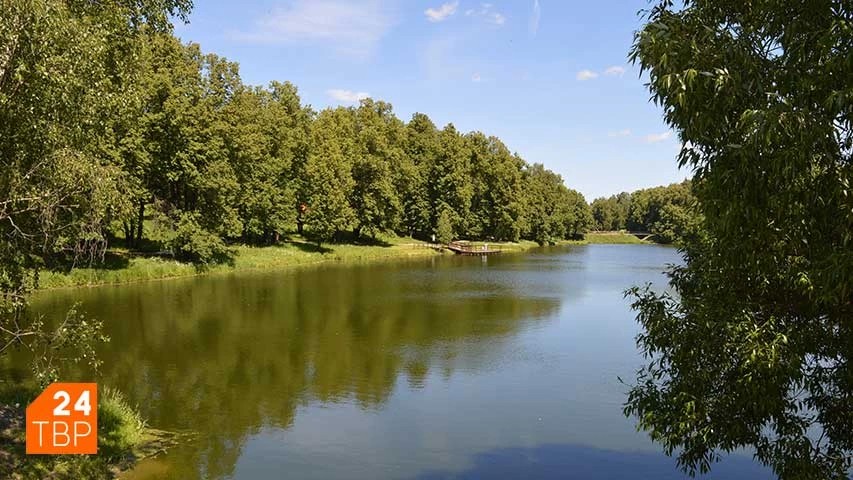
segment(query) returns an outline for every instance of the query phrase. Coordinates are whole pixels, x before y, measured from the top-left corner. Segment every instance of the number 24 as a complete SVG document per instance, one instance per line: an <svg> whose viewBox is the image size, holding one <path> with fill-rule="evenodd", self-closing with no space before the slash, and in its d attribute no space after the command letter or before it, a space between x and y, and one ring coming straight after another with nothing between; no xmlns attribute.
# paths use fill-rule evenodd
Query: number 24
<svg viewBox="0 0 853 480"><path fill-rule="evenodd" d="M71 412L66 408L70 402L71 399L69 393L63 390L60 390L55 393L53 397L54 400L61 400L58 406L53 411L53 416L70 416ZM75 411L82 412L84 416L89 416L91 412L90 393L88 390L84 390L74 405L73 410Z"/></svg>

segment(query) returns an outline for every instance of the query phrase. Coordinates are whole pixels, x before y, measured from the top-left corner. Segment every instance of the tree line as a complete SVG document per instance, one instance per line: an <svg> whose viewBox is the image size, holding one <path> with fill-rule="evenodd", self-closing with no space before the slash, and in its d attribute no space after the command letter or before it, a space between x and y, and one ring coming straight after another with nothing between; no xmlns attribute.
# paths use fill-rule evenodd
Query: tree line
<svg viewBox="0 0 853 480"><path fill-rule="evenodd" d="M537 164L529 165L497 138L477 132L461 133L451 124L439 129L425 114L416 114L407 122L396 117L389 103L368 99L355 106L316 111L303 103L295 86L277 81L262 87L243 84L237 63L182 42L173 35L171 19L185 20L193 4L188 0L93 2L86 0L16 0L0 5L0 337L0 355L17 346L42 351L35 369L43 383L57 376L58 354L97 363L92 346L101 339L97 323L71 311L62 329L51 332L26 312L28 293L37 285L40 268L101 261L108 245L121 242L135 250L164 249L183 260L204 263L227 258L229 243L269 244L296 230L321 243L388 232L445 242L455 238L507 240L531 239L543 243L581 235L591 222L590 210L582 195L566 187L561 177Z"/></svg>
<svg viewBox="0 0 853 480"><path fill-rule="evenodd" d="M680 242L688 235L698 231L701 220L690 180L679 183L639 190L630 193L624 192L608 197L597 198L591 204L591 212L593 219L592 227L597 230L612 231L623 230L647 232L654 235L656 241L663 243Z"/></svg>
<svg viewBox="0 0 853 480"><path fill-rule="evenodd" d="M566 187L561 177L539 165L529 165L497 138L479 132L461 133L451 124L439 129L426 114L416 113L407 123L396 117L389 102L363 99L358 106L330 108L317 112L302 103L295 85L275 81L264 87L247 85L241 81L237 64L215 54L203 53L198 44L183 44L170 33L146 32L141 36L133 63L134 78L117 93L121 104L92 139L99 160L115 173L106 179L122 198L104 207L103 242L115 233L136 249L146 240L155 240L183 259L206 262L226 254L228 241L269 245L293 230L304 233L320 243L387 232L445 242L458 238L516 241L523 238L545 243L580 236L591 223L590 209L582 195Z"/></svg>

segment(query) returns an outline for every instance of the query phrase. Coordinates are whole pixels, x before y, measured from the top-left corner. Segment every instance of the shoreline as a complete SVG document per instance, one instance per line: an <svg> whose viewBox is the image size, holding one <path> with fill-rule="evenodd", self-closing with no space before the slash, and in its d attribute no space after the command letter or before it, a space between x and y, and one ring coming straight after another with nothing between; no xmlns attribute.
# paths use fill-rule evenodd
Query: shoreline
<svg viewBox="0 0 853 480"><path fill-rule="evenodd" d="M105 408L113 412L120 411L121 415L115 420L121 423L104 432L99 424L99 453L94 455L27 455L25 451L25 409L37 395L36 390L21 384L10 390L0 390L0 477L9 479L46 478L58 479L71 478L114 479L131 470L141 461L168 452L196 434L192 432L172 432L149 427L138 419L136 410L127 405L120 394L106 395L98 409L99 415L104 415ZM128 429L133 430L134 440L127 440Z"/></svg>
<svg viewBox="0 0 853 480"><path fill-rule="evenodd" d="M74 268L68 272L44 271L39 272L39 292L63 289L117 285L209 275L255 271L287 270L335 263L350 264L450 255L447 251L437 251L424 242L404 237L382 237L374 244L327 244L319 248L299 237L295 238L277 245L260 247L241 245L234 246L234 258L228 263L201 266L153 256L132 256L129 252L121 250L108 250L109 261L107 265L94 268ZM558 242L553 246L601 244L651 244L620 232L587 234L583 240L567 240ZM536 242L523 240L519 242L472 242L476 245L487 243L507 253L521 253L540 247Z"/></svg>

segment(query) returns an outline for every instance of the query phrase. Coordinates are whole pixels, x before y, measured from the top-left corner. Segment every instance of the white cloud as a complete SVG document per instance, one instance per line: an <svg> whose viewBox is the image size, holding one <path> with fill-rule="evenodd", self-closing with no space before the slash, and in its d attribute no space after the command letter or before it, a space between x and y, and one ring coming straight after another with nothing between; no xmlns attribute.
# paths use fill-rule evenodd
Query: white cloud
<svg viewBox="0 0 853 480"><path fill-rule="evenodd" d="M576 79L580 81L584 81L596 78L599 76L596 72L589 70L585 69L577 73L576 78Z"/></svg>
<svg viewBox="0 0 853 480"><path fill-rule="evenodd" d="M504 25L506 21L506 17L499 12L495 11L492 3L481 3L478 9L467 9L464 15L472 17L479 17L489 23L500 26Z"/></svg>
<svg viewBox="0 0 853 480"><path fill-rule="evenodd" d="M646 136L645 139L647 143L656 143L664 141L668 139L672 136L672 131L668 131L658 134L651 134Z"/></svg>
<svg viewBox="0 0 853 480"><path fill-rule="evenodd" d="M308 43L325 43L343 54L358 58L365 58L373 54L380 40L388 31L394 23L394 18L384 6L382 0L291 0L286 7L276 9L264 17L256 19L254 27L251 31L233 33L232 37L237 40L250 43L273 44Z"/></svg>
<svg viewBox="0 0 853 480"><path fill-rule="evenodd" d="M326 92L328 96L337 101L343 103L356 103L362 100L370 97L370 94L366 92L358 92L342 89L331 89Z"/></svg>
<svg viewBox="0 0 853 480"><path fill-rule="evenodd" d="M532 36L536 36L538 32L541 15L541 10L539 0L534 0L533 7L530 19L529 26L529 31Z"/></svg>
<svg viewBox="0 0 853 480"><path fill-rule="evenodd" d="M459 4L458 0L456 1L446 3L437 8L428 8L424 12L430 22L440 22L455 14Z"/></svg>
<svg viewBox="0 0 853 480"><path fill-rule="evenodd" d="M625 68L621 66L615 65L617 66L612 66L608 68L604 71L604 74L610 76L622 76L625 72Z"/></svg>
<svg viewBox="0 0 853 480"><path fill-rule="evenodd" d="M631 135L632 133L633 132L629 129L625 129L617 131L611 132L608 133L608 137L627 137Z"/></svg>
<svg viewBox="0 0 853 480"><path fill-rule="evenodd" d="M480 74L478 73L474 73L472 76L471 80L476 83L481 81L482 79Z"/></svg>

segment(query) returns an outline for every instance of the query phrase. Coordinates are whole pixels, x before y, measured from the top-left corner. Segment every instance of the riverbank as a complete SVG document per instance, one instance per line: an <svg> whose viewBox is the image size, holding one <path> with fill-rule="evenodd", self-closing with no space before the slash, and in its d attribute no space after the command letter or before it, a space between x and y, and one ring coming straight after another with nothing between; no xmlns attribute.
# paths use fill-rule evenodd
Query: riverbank
<svg viewBox="0 0 853 480"><path fill-rule="evenodd" d="M288 269L324 263L359 263L411 257L418 257L450 254L432 249L429 244L411 238L384 236L369 244L328 244L320 247L300 237L294 237L278 245L265 247L235 246L231 262L200 267L165 257L136 256L125 250L109 250L104 266L75 268L67 272L47 271L40 272L39 285L42 290L65 288L123 284L153 280L242 271ZM566 245L575 245L609 243L617 244L644 243L632 235L617 232L589 234L584 240L559 242ZM539 246L535 241L514 242L488 242L489 246L507 252L523 252ZM484 242L477 242L473 245L480 245Z"/></svg>
<svg viewBox="0 0 853 480"><path fill-rule="evenodd" d="M614 231L610 232L591 232L584 235L584 243L593 244L647 244L651 242L645 241L632 234L619 231Z"/></svg>
<svg viewBox="0 0 853 480"><path fill-rule="evenodd" d="M131 283L144 281L240 271L285 269L321 263L336 262L356 263L394 258L425 256L440 254L424 243L408 238L384 237L371 244L331 244L319 246L300 237L296 237L275 246L255 247L240 245L233 247L234 254L230 262L203 266L199 266L164 257L136 256L121 250L109 250L104 266L75 268L68 272L42 271L39 280L40 289L49 289Z"/></svg>
<svg viewBox="0 0 853 480"><path fill-rule="evenodd" d="M148 428L136 409L130 406L119 392L109 388L102 390L98 407L98 455L27 455L25 451L25 406L34 399L38 392L22 384L11 388L4 384L0 396L0 478L17 479L40 478L75 480L81 478L109 480L115 478L141 460L161 454L181 443L188 434L181 434Z"/></svg>

